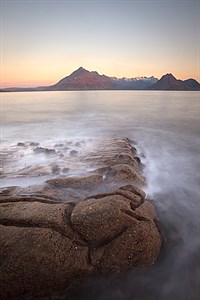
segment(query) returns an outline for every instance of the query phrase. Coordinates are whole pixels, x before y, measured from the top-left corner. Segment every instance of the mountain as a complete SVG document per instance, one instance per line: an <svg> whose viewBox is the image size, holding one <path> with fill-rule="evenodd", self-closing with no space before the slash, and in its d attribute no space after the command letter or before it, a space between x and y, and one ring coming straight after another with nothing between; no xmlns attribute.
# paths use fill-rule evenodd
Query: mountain
<svg viewBox="0 0 200 300"><path fill-rule="evenodd" d="M109 77L104 75L100 75L95 71L91 71L86 70L82 67L81 67L68 76L65 77L59 81L59 82L49 88L52 90L100 90L133 89L145 89L149 87L159 79L153 77L147 78L148 77L134 78L125 78L120 79L113 77Z"/></svg>
<svg viewBox="0 0 200 300"><path fill-rule="evenodd" d="M124 77L120 79L117 78L115 79L119 85L120 85L121 89L132 90L142 90L150 88L150 87L158 81L158 79L152 76L150 77L145 77L127 78Z"/></svg>
<svg viewBox="0 0 200 300"><path fill-rule="evenodd" d="M44 86L32 88L9 88L1 89L0 92L39 91L54 91L77 90L200 90L200 85L197 81L193 79L189 79L184 81L176 79L171 73L165 75L159 80L153 76L149 77L122 78L110 77L103 75L98 74L98 72L94 71L89 71L81 67L59 81L55 84L50 86Z"/></svg>
<svg viewBox="0 0 200 300"><path fill-rule="evenodd" d="M200 90L200 85L197 81L193 79L189 79L184 81L180 80L178 80L170 73L171 74L167 74L161 77L161 79L156 82L150 89L153 90Z"/></svg>
<svg viewBox="0 0 200 300"><path fill-rule="evenodd" d="M185 87L189 90L200 90L200 85L196 80L192 79L186 79L188 80L184 80L183 83Z"/></svg>
<svg viewBox="0 0 200 300"><path fill-rule="evenodd" d="M95 71L90 72L81 67L78 69L68 76L67 76L62 79L57 83L55 85L48 87L52 90L106 90L119 89L120 87L117 82L113 81L111 78L104 75L100 75Z"/></svg>
<svg viewBox="0 0 200 300"><path fill-rule="evenodd" d="M109 77L104 75L100 75L95 71L91 71L86 70L82 67L81 67L68 76L65 77L59 81L59 82L49 88L52 90L121 90L128 89L126 90L139 89L146 89L150 87L159 80L153 76L149 78L145 77L133 78L128 78L122 77L124 78L119 79L115 77Z"/></svg>

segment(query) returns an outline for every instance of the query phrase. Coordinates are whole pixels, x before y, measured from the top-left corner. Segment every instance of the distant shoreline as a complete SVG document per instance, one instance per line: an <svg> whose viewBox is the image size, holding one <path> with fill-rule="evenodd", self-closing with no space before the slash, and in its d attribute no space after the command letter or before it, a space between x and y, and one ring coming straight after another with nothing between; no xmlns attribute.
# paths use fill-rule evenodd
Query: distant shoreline
<svg viewBox="0 0 200 300"><path fill-rule="evenodd" d="M30 92L81 92L86 91L84 92L93 91L128 91L143 91L150 92L148 91L155 92L190 92L199 92L200 90L161 90L163 89L157 90L153 90L149 89L143 90L139 89L135 90L131 89L111 89L83 89L75 90L69 89L71 90L11 90L13 91L7 90L0 90L0 93L7 93Z"/></svg>
<svg viewBox="0 0 200 300"><path fill-rule="evenodd" d="M196 80L191 78L183 81L177 79L170 73L163 75L160 79L153 77L155 76L147 77L124 78L109 77L105 75L99 75L99 73L95 71L89 71L81 67L69 75L63 78L55 84L49 86L27 87L17 87L1 88L0 92L11 92L44 91L82 91L89 90L87 91L104 90L157 90L163 90L186 91L200 90L200 84Z"/></svg>

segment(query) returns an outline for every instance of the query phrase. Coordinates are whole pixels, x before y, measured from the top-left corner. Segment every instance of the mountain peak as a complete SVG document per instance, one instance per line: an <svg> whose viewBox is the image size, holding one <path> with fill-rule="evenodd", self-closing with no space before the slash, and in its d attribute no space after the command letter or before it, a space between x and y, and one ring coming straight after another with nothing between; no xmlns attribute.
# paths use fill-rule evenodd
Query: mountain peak
<svg viewBox="0 0 200 300"><path fill-rule="evenodd" d="M200 86L198 82L193 79L185 80L186 81L178 80L170 73L166 73L168 74L163 75L159 81L153 85L151 89L156 90L199 90Z"/></svg>
<svg viewBox="0 0 200 300"><path fill-rule="evenodd" d="M89 73L89 71L85 69L81 66L82 67L80 67L71 74L72 75L77 75L75 76L80 75L81 75L85 73Z"/></svg>
<svg viewBox="0 0 200 300"><path fill-rule="evenodd" d="M167 79L170 80L168 79L177 80L173 75L172 73L168 73L164 75L163 75L161 79Z"/></svg>
<svg viewBox="0 0 200 300"><path fill-rule="evenodd" d="M75 71L88 71L85 69L81 66L82 67L80 67Z"/></svg>

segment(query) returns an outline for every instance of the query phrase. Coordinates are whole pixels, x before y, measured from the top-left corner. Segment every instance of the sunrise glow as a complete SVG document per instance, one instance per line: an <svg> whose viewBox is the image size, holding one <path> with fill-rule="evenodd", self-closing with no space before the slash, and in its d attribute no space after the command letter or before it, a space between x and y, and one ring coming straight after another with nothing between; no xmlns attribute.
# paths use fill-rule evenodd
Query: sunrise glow
<svg viewBox="0 0 200 300"><path fill-rule="evenodd" d="M1 86L32 86L54 84L61 78L68 75L80 66L90 70L95 70L102 74L119 77L154 76L159 78L164 74L170 72L180 79L194 78L199 81L198 24L198 1L108 1L104 2L92 1L1 1L1 7L2 28L1 33L2 50L1 63Z"/></svg>

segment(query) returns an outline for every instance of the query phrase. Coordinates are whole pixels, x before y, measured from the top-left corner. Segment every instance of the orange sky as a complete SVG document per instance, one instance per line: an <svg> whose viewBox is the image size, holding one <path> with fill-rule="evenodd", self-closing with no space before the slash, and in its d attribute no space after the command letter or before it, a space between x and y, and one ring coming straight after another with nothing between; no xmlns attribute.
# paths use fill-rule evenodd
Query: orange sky
<svg viewBox="0 0 200 300"><path fill-rule="evenodd" d="M178 79L194 78L200 81L199 62L199 28L198 1L150 1L118 1L98 2L84 1L80 2L68 1L16 1L2 2L1 59L1 86L27 86L50 85L55 83L62 78L68 75L81 66L90 71L94 70L106 75L120 77L154 76L159 78L166 73L171 73Z"/></svg>

